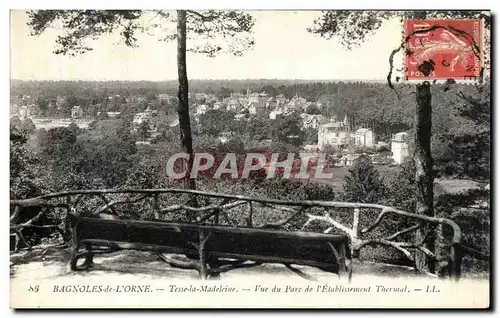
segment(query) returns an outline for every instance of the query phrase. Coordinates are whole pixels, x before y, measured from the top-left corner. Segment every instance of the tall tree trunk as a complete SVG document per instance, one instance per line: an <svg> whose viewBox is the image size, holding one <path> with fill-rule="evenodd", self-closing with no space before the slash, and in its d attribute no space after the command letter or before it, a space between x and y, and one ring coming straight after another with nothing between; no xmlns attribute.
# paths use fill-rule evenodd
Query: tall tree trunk
<svg viewBox="0 0 500 318"><path fill-rule="evenodd" d="M433 198L433 185L434 181L433 164L433 160L431 154L431 144L432 114L431 99L430 82L425 82L416 86L416 120L415 143L415 152L414 156L416 169L417 199L416 206L416 213L434 217ZM416 239L419 241L423 240L425 245L430 251L434 251L435 247L435 233L427 224L417 232ZM415 257L416 266L418 270L434 272L434 265L430 264L425 254L417 250Z"/></svg>
<svg viewBox="0 0 500 318"><path fill-rule="evenodd" d="M182 10L177 10L177 56L178 78L179 85L178 96L179 101L177 109L178 113L180 132L181 143L183 151L189 155L189 159L186 167L186 182L189 189L195 189L196 187L195 180L191 178L191 173L194 159L193 152L191 129L189 111L189 90L187 74L186 51L186 11Z"/></svg>

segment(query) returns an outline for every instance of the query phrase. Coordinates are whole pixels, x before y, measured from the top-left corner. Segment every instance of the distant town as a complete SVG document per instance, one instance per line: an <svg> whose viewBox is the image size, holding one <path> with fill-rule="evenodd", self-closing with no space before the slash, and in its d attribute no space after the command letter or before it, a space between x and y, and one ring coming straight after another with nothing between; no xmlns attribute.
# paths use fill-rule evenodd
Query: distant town
<svg viewBox="0 0 500 318"><path fill-rule="evenodd" d="M202 134L206 125L210 125L206 120L209 114L223 113L232 117L233 125L226 125L234 129L225 129L217 134L219 141L223 144L238 136L237 129L254 120L268 121L271 125L276 122L290 120L298 129L290 129L290 133L284 137L292 143L302 135L304 140L301 144L302 151L311 153L324 152L334 154L334 166L352 166L361 155L367 155L375 165L400 165L409 155L408 131L403 131L391 134L390 138L379 139L372 128L353 124L347 114L326 116L324 109L327 105L321 101L310 101L296 94L289 99L282 94L273 96L266 92L253 92L248 88L245 92L228 92L224 95L205 93L189 93L193 131ZM152 107L153 104L174 105L178 96L167 94L156 94L152 97L144 95L126 96L116 94L107 96L108 102L125 105L131 103L141 103L147 107L143 110L124 117L122 111L86 111L84 105L76 105L71 108L70 116L42 116L36 97L29 95L23 95L13 99L11 106L11 118L17 117L20 121L30 120L37 129L49 129L59 127L68 127L72 124L81 129L87 129L99 120L114 120L127 118L130 122L130 131L138 136L136 145L152 145L165 129L178 130L179 121L173 106L170 112ZM46 104L47 113L59 114L67 101L64 97L58 96ZM263 144L282 140L271 139L261 139Z"/></svg>

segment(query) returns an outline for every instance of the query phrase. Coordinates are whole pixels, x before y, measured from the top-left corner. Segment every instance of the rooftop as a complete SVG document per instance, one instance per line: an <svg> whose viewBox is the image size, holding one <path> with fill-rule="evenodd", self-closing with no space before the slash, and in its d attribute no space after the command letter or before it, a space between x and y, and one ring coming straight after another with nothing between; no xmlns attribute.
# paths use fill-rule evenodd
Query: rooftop
<svg viewBox="0 0 500 318"><path fill-rule="evenodd" d="M344 127L344 123L342 122L332 122L330 123L329 123L322 125L322 127L329 128L339 128Z"/></svg>
<svg viewBox="0 0 500 318"><path fill-rule="evenodd" d="M370 131L371 131L371 129L365 128L361 128L355 131L358 133L366 133Z"/></svg>
<svg viewBox="0 0 500 318"><path fill-rule="evenodd" d="M406 132L399 132L401 133L397 133L393 136L392 141L401 142L406 142L408 139L408 133Z"/></svg>

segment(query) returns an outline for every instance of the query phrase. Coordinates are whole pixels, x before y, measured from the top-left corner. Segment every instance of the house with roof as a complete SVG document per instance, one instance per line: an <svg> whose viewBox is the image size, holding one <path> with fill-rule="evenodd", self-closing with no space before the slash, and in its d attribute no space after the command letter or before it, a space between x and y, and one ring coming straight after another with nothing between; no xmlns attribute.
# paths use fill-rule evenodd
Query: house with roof
<svg viewBox="0 0 500 318"><path fill-rule="evenodd" d="M286 97L282 94L280 94L276 96L275 99L277 106L281 106L285 105L288 101Z"/></svg>
<svg viewBox="0 0 500 318"><path fill-rule="evenodd" d="M296 95L286 104L287 108L291 108L296 110L300 110L305 109L306 106L307 108L308 103L306 99L298 96L299 95Z"/></svg>
<svg viewBox="0 0 500 318"><path fill-rule="evenodd" d="M201 114L205 114L209 108L208 105L204 104L201 104L196 106L196 114L200 115Z"/></svg>
<svg viewBox="0 0 500 318"><path fill-rule="evenodd" d="M156 130L157 123L160 116L165 116L164 112L159 112L156 110L151 110L149 106L149 104L147 108L147 109L142 112L136 113L134 116L132 123L135 127L133 128L135 129L145 122L149 123L150 127L152 130Z"/></svg>
<svg viewBox="0 0 500 318"><path fill-rule="evenodd" d="M318 132L318 146L320 150L323 150L326 146L330 146L339 149L343 149L347 147L351 142L351 136L350 127L346 121L341 122L331 122L320 126Z"/></svg>
<svg viewBox="0 0 500 318"><path fill-rule="evenodd" d="M71 111L71 118L73 118L74 119L83 117L83 109L79 106L74 106Z"/></svg>
<svg viewBox="0 0 500 318"><path fill-rule="evenodd" d="M233 111L238 112L242 107L242 103L241 105L240 101L233 99L228 99L226 103L226 110L229 111Z"/></svg>
<svg viewBox="0 0 500 318"><path fill-rule="evenodd" d="M258 102L252 101L248 103L245 108L247 109L250 115L258 116L262 114L263 114L266 109L265 103L261 102Z"/></svg>
<svg viewBox="0 0 500 318"><path fill-rule="evenodd" d="M409 136L407 132L401 132L394 135L393 136L391 140L391 147L392 157L395 163L399 164L403 164L405 157L406 159L409 155L409 150L408 146Z"/></svg>
<svg viewBox="0 0 500 318"><path fill-rule="evenodd" d="M247 114L243 113L238 113L240 114L236 114L234 117L235 120L237 121L241 121L246 119Z"/></svg>
<svg viewBox="0 0 500 318"><path fill-rule="evenodd" d="M19 115L19 119L22 120L26 119L31 117L32 113L30 107L26 106L20 106L18 110Z"/></svg>
<svg viewBox="0 0 500 318"><path fill-rule="evenodd" d="M361 128L357 130L356 130L354 134L354 142L355 146L362 147L371 148L375 146L375 137L374 133L371 129L365 128Z"/></svg>
<svg viewBox="0 0 500 318"><path fill-rule="evenodd" d="M281 107L277 107L277 108L270 112L269 117L271 120L275 120L280 117L283 116L284 116L284 111Z"/></svg>
<svg viewBox="0 0 500 318"><path fill-rule="evenodd" d="M278 105L276 99L272 98L274 97L270 97L266 99L264 103L264 107L269 110L276 108Z"/></svg>
<svg viewBox="0 0 500 318"><path fill-rule="evenodd" d="M135 114L132 123L135 125L140 125L144 122L149 122L150 120L150 116L144 112L140 112Z"/></svg>
<svg viewBox="0 0 500 318"><path fill-rule="evenodd" d="M361 156L362 155L358 154L348 153L341 157L341 158L339 161L339 165L342 166L353 166L358 160Z"/></svg>
<svg viewBox="0 0 500 318"><path fill-rule="evenodd" d="M317 115L312 115L304 113L301 113L300 116L302 119L302 129L306 129L310 128L317 129L323 124L327 122L327 119L322 115L321 114Z"/></svg>
<svg viewBox="0 0 500 318"><path fill-rule="evenodd" d="M169 102L175 98L177 97L168 94L162 93L163 94L158 94L158 96L157 96L160 101L165 101Z"/></svg>

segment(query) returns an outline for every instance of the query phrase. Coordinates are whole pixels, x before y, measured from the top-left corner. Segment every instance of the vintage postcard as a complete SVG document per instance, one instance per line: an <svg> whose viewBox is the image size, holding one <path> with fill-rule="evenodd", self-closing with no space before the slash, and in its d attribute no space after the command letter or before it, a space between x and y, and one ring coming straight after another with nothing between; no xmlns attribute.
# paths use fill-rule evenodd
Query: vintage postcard
<svg viewBox="0 0 500 318"><path fill-rule="evenodd" d="M490 35L492 26L490 11L252 10L10 10L10 307L15 308L323 308L327 309L390 308L490 308L490 200L491 114Z"/></svg>

